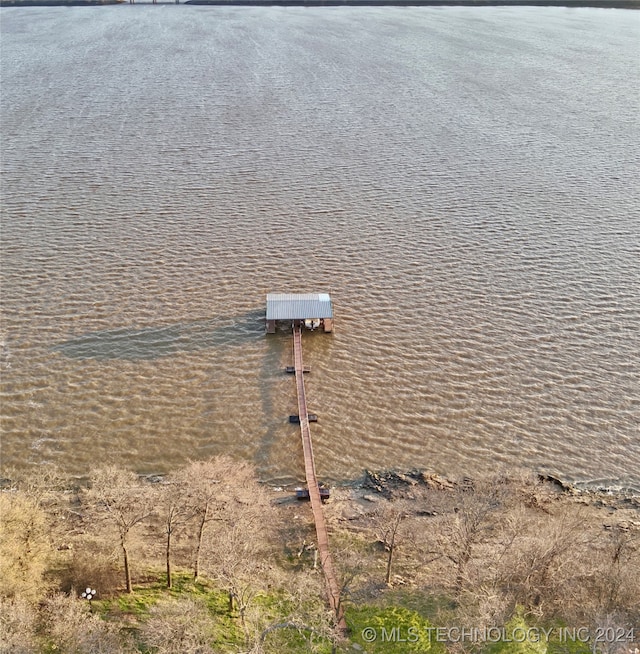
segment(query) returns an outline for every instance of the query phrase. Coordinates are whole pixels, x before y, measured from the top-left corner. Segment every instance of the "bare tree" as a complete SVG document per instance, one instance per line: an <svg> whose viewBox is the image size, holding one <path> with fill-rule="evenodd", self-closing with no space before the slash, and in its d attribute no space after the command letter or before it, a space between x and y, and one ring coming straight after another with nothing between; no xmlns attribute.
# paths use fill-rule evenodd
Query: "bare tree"
<svg viewBox="0 0 640 654"><path fill-rule="evenodd" d="M171 564L173 536L180 530L185 527L196 514L196 510L190 501L189 490L185 475L178 473L174 478L170 476L168 485L163 486L161 490L162 496L161 504L162 516L162 521L165 537L165 559L167 588L172 588L172 569Z"/></svg>
<svg viewBox="0 0 640 654"><path fill-rule="evenodd" d="M40 651L37 639L37 616L33 604L23 599L7 599L0 596L0 654L35 654Z"/></svg>
<svg viewBox="0 0 640 654"><path fill-rule="evenodd" d="M267 571L265 552L264 530L259 516L247 510L246 506L235 505L227 506L228 518L212 534L208 542L207 571L228 592L230 612L237 611L247 644L251 641L247 612L253 600L260 589Z"/></svg>
<svg viewBox="0 0 640 654"><path fill-rule="evenodd" d="M209 575L227 590L230 612L237 610L247 645L252 641L247 613L251 603L262 586L269 571L270 544L274 541L272 530L275 526L275 512L265 491L257 482L250 466L242 465L233 475L218 486L219 491L212 509L214 516L210 519L211 527L204 542L206 568Z"/></svg>
<svg viewBox="0 0 640 654"><path fill-rule="evenodd" d="M449 521L440 537L440 544L445 555L455 566L455 581L454 586L456 594L459 597L468 579L469 565L472 559L475 548L495 525L495 513L500 507L504 492L499 483L490 480L486 484L478 485L474 488L465 489L458 491L456 506L452 517Z"/></svg>
<svg viewBox="0 0 640 654"><path fill-rule="evenodd" d="M2 582L0 589L0 595L32 600L36 600L46 592L46 585L42 579L52 552L49 540L49 524L47 516L35 501L18 492L0 492L0 515L2 519L2 529L0 529L0 578Z"/></svg>
<svg viewBox="0 0 640 654"><path fill-rule="evenodd" d="M194 516L196 523L196 535L194 553L194 580L198 580L200 573L200 565L201 553L206 529L211 521L217 519L216 508L225 504L233 494L232 488L247 483L254 484L253 470L248 464L234 461L225 455L205 461L193 461L176 473L174 477L175 482L181 485L184 491L189 512Z"/></svg>
<svg viewBox="0 0 640 654"><path fill-rule="evenodd" d="M111 466L96 471L92 476L91 488L87 496L98 516L106 520L117 529L123 560L126 592L132 593L129 545L131 533L136 527L150 516L152 512L152 504L149 489L143 486L139 479L134 473Z"/></svg>
<svg viewBox="0 0 640 654"><path fill-rule="evenodd" d="M392 566L394 557L399 547L403 544L408 534L404 528L404 522L408 517L408 513L404 504L392 503L385 503L377 509L372 518L373 528L374 533L377 540L382 546L386 553L385 578L385 584L389 587L391 584Z"/></svg>

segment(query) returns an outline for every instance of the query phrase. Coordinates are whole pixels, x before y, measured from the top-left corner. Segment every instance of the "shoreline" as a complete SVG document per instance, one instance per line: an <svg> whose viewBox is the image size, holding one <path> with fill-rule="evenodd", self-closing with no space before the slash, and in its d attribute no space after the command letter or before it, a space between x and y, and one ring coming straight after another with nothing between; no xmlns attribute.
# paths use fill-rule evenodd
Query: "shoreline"
<svg viewBox="0 0 640 654"><path fill-rule="evenodd" d="M472 478L467 476L459 477L442 475L429 470L415 469L410 470L384 469L375 470L365 469L359 478L334 481L319 479L320 485L330 489L332 496L359 498L375 495L382 500L392 500L398 495L403 495L412 489L434 490L448 492L459 490L470 490L487 480L486 474ZM514 482L518 477L527 478L559 496L587 503L628 505L640 509L640 490L632 486L609 486L587 485L566 481L552 475L519 469L504 473L505 479ZM296 481L283 480L280 484L274 480L259 480L260 484L271 494L284 501L295 499L295 491L306 486L304 480ZM166 475L162 474L139 474L140 478L151 484L163 483Z"/></svg>
<svg viewBox="0 0 640 654"><path fill-rule="evenodd" d="M474 484L481 483L487 479L487 475L479 475L474 477L440 474L432 470L416 468L412 469L382 468L378 469L364 469L359 477L336 479L319 478L319 484L338 493L354 493L358 495L375 493L384 498L390 499L395 494L414 487L421 487L436 490L448 491L473 488ZM615 501L629 502L640 507L640 489L632 484L618 484L604 485L595 483L568 481L552 475L522 468L516 468L503 472L505 478L514 479L518 477L529 478L539 484L553 490L559 495L587 500L609 499ZM280 496L287 495L294 496L297 489L305 486L305 479L282 478L258 479L258 483L270 493ZM151 484L163 484L168 473L158 472L135 472L139 479ZM16 481L9 475L5 476L0 471L0 491L10 489ZM70 474L68 478L74 487L85 486L89 477ZM15 469L19 476L27 471Z"/></svg>
<svg viewBox="0 0 640 654"><path fill-rule="evenodd" d="M146 0L130 3L125 0L0 0L0 7L100 6L130 4L183 4L205 6L287 7L338 7L342 6L357 7L525 7L599 8L620 9L640 9L640 0L176 0L172 2L163 1L155 3Z"/></svg>

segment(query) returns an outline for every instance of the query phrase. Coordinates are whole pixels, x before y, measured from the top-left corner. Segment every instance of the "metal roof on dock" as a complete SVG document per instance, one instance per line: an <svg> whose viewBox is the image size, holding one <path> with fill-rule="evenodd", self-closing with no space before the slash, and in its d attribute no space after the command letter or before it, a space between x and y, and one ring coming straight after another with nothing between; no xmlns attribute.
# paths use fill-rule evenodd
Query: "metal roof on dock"
<svg viewBox="0 0 640 654"><path fill-rule="evenodd" d="M269 293L267 296L267 303L266 320L295 320L333 318L330 294L325 293L292 294L282 293Z"/></svg>

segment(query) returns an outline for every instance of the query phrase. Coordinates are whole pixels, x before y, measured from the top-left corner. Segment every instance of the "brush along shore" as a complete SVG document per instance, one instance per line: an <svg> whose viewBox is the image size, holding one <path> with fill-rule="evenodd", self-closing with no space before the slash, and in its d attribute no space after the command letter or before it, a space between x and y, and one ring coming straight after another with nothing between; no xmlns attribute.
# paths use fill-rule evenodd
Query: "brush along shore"
<svg viewBox="0 0 640 654"><path fill-rule="evenodd" d="M528 652L633 652L640 639L635 627L640 623L640 498L631 491L583 490L551 478L520 472L479 479L451 479L424 471L366 473L359 482L334 488L324 507L333 556L339 572L350 633L347 641L337 636L327 604L309 504L296 500L293 492L258 483L253 467L223 457L190 464L166 476L142 477L112 466L95 471L86 484L73 483L53 470L41 467L21 475L7 473L0 496L0 652L259 652L285 654L289 652Z"/></svg>

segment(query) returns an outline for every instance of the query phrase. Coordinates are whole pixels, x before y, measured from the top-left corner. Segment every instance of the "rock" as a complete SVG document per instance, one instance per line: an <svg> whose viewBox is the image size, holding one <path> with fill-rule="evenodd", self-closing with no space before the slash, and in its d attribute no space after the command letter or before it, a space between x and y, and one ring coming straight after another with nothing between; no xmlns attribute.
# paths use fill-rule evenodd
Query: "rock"
<svg viewBox="0 0 640 654"><path fill-rule="evenodd" d="M155 484L160 483L164 483L165 481L164 476L160 475L148 475L144 476L144 478L147 482Z"/></svg>
<svg viewBox="0 0 640 654"><path fill-rule="evenodd" d="M551 484L563 492L575 495L579 492L573 485L566 483L555 477L551 475L538 474L538 477L540 481L546 482Z"/></svg>
<svg viewBox="0 0 640 654"><path fill-rule="evenodd" d="M365 470L365 478L362 484L363 488L373 490L387 498L390 499L394 491L402 490L408 487L415 487L419 484L423 484L432 489L437 490L449 490L455 488L456 484L450 480L434 473L429 473L417 470L413 470L406 473L402 473L391 471L377 472ZM473 487L473 481L469 479L467 481L468 486Z"/></svg>
<svg viewBox="0 0 640 654"><path fill-rule="evenodd" d="M362 500L363 499L370 502L376 503L380 501L380 498L377 497L372 495L366 494L362 496Z"/></svg>
<svg viewBox="0 0 640 654"><path fill-rule="evenodd" d="M366 470L365 473L365 479L363 483L363 487L368 489L373 490L385 496L389 497L390 495L385 479L379 474L372 471Z"/></svg>
<svg viewBox="0 0 640 654"><path fill-rule="evenodd" d="M433 473L429 473L423 472L421 476L421 481L428 487L435 490L452 490L455 485L452 481L437 474Z"/></svg>

